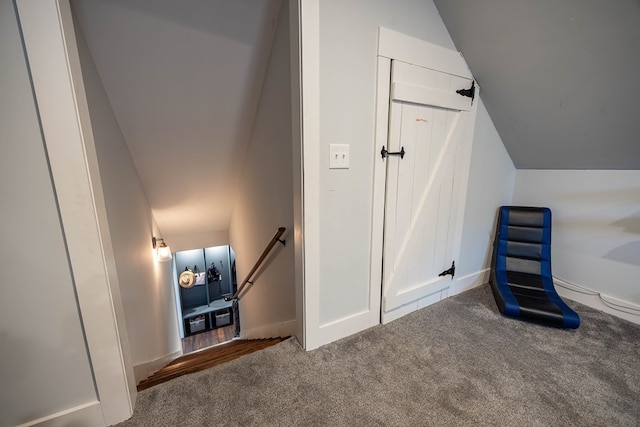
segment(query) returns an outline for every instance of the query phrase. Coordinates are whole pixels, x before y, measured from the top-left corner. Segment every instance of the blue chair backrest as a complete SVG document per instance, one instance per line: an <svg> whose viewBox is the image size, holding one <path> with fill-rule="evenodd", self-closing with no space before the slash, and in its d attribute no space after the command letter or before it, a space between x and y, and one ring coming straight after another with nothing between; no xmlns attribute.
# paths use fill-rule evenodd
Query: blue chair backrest
<svg viewBox="0 0 640 427"><path fill-rule="evenodd" d="M508 271L529 274L534 274L551 277L551 211L547 208L519 207L502 206L500 210L499 229L496 241L497 245L496 273L500 276Z"/></svg>

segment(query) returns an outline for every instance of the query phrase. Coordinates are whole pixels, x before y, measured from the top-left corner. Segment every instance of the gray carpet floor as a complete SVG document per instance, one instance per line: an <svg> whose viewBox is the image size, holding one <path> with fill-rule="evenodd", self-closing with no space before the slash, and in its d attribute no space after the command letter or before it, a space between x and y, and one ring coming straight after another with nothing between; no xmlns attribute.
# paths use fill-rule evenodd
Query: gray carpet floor
<svg viewBox="0 0 640 427"><path fill-rule="evenodd" d="M505 318L499 314L487 284L406 316L387 325L381 325L309 352L302 350L294 339L208 370L176 379L139 393L133 417L121 426L264 426L415 426L640 426L640 326L569 301L581 316L582 324L578 330L560 330Z"/></svg>

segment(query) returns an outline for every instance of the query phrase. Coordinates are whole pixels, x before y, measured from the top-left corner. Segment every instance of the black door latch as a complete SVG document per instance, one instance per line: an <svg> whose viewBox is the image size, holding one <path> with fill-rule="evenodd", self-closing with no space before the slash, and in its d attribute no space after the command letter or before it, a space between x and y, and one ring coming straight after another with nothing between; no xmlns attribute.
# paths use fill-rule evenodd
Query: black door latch
<svg viewBox="0 0 640 427"><path fill-rule="evenodd" d="M402 159L404 158L405 152L404 147L401 147L401 151L397 152L388 152L385 147L386 146L383 146L381 152L382 159L384 159L389 156L398 156Z"/></svg>

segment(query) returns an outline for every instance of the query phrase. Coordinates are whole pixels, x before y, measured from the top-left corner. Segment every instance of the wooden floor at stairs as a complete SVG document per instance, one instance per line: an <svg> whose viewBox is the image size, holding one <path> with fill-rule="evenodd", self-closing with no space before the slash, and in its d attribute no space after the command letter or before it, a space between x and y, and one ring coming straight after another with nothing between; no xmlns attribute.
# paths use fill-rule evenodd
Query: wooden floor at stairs
<svg viewBox="0 0 640 427"><path fill-rule="evenodd" d="M251 340L236 340L217 346L182 356L138 384L137 390L141 391L183 375L200 371L235 359L241 356L269 347L289 338L278 338Z"/></svg>
<svg viewBox="0 0 640 427"><path fill-rule="evenodd" d="M183 354L187 354L202 349L230 341L235 337L235 325L232 324L227 326L207 331L201 332L185 337L182 341Z"/></svg>

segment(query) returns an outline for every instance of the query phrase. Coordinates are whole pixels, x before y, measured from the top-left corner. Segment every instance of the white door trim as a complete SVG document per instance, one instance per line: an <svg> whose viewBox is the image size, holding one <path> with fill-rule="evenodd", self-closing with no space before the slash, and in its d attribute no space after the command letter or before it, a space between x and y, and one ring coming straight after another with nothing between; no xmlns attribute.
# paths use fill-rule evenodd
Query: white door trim
<svg viewBox="0 0 640 427"><path fill-rule="evenodd" d="M398 60L423 67L470 79L474 78L473 77L461 53L447 49L442 47L383 27L379 27L378 39L378 56Z"/></svg>
<svg viewBox="0 0 640 427"><path fill-rule="evenodd" d="M393 82L391 90L391 99L411 102L419 104L458 110L459 111L470 111L470 104L468 99L452 93L413 85L402 82Z"/></svg>
<svg viewBox="0 0 640 427"><path fill-rule="evenodd" d="M37 2L18 0L17 5L45 142L47 150L71 267L88 351L92 366L99 403L92 403L92 411L99 407L104 425L111 425L125 420L132 415L136 393L135 384L117 278L113 269L114 262L92 131L89 127L88 111L75 37L69 0L44 0Z"/></svg>
<svg viewBox="0 0 640 427"><path fill-rule="evenodd" d="M381 27L379 27L376 114L375 143L373 152L374 158L374 168L373 181L370 278L371 299L377 298L381 301L382 291L382 273L386 164L379 154L383 146L388 146L389 99L393 94L390 89L391 73L391 60L397 60L466 78L474 79L464 59L460 53ZM468 167L461 174L456 186L460 198L457 211L459 225L454 239L460 239L468 178ZM390 301L385 301L385 305L394 305L415 302L413 297L418 298L436 290L427 285ZM462 156L466 165L470 156L470 144L467 144L467 152ZM418 308L417 301L412 309L401 310L403 315ZM473 121L468 125L467 132L472 132L475 125ZM400 88L396 86L393 90L403 90L408 88ZM459 110L468 110L467 106ZM454 253L456 258L460 254ZM421 96L412 94L409 96Z"/></svg>
<svg viewBox="0 0 640 427"><path fill-rule="evenodd" d="M320 206L320 91L320 56L319 52L320 42L319 0L300 1L301 53L301 104L303 113L301 117L303 170L302 187L303 206L302 213L303 241L304 319L304 345L306 350L314 349L328 342L322 337L320 321L320 222L319 218Z"/></svg>
<svg viewBox="0 0 640 427"><path fill-rule="evenodd" d="M375 127L374 142L375 148L373 153L374 159L373 193L372 202L372 216L370 270L370 308L376 307L376 324L381 322L380 308L382 291L382 266L383 238L382 233L384 221L385 201L386 163L382 162L380 153L382 146L388 146L387 139L389 123L389 109L391 66L391 59L378 54ZM382 189L382 194L377 190Z"/></svg>
<svg viewBox="0 0 640 427"><path fill-rule="evenodd" d="M302 154L302 130L301 123L302 119L301 86L301 52L300 37L301 31L300 6L300 0L296 0L289 3L290 47L291 104L292 118L292 150L293 172L293 209L294 227L293 234L295 274L294 272L296 311L296 326L295 335L302 346L306 349L305 336L304 281L303 197Z"/></svg>

